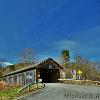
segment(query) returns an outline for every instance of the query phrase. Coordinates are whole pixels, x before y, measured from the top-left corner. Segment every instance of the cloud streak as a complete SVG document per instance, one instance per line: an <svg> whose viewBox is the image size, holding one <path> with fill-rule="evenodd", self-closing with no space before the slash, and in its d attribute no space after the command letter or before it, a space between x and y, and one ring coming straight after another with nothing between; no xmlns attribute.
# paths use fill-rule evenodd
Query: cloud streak
<svg viewBox="0 0 100 100"><path fill-rule="evenodd" d="M78 42L76 41L65 39L67 40L63 40L56 42L53 44L55 50L56 49L60 49L58 50L63 49L69 48L67 49L74 49L77 45L78 47Z"/></svg>
<svg viewBox="0 0 100 100"><path fill-rule="evenodd" d="M89 29L85 31L80 34L78 32L77 36L78 34L78 37L70 40L69 39L65 39L54 43L53 45L53 49L56 50L60 50L60 51L64 49L69 49L71 53L71 56L74 56L76 54L80 54L86 57L87 57L98 60L100 59L100 44L99 46L100 42L100 38L99 35L100 31L100 27L96 27L96 28ZM77 42L76 40L77 38Z"/></svg>

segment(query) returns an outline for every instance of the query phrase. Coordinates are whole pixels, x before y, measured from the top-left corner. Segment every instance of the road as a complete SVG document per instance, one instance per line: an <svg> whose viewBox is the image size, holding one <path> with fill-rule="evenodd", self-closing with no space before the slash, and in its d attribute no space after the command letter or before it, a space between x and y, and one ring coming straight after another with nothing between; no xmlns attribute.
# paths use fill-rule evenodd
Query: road
<svg viewBox="0 0 100 100"><path fill-rule="evenodd" d="M24 100L100 100L100 87L92 86L77 85L71 84L67 84L53 83L50 83L46 84L45 90L44 88L42 91L41 91L35 94L32 94L31 96L21 99Z"/></svg>

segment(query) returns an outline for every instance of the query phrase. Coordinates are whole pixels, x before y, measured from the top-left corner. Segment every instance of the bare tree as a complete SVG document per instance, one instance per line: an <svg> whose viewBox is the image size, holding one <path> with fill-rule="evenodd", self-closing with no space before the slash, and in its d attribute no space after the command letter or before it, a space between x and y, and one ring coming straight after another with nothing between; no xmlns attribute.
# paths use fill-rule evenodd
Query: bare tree
<svg viewBox="0 0 100 100"><path fill-rule="evenodd" d="M3 71L3 62L6 62L6 59L4 58L0 58L0 77L2 77Z"/></svg>
<svg viewBox="0 0 100 100"><path fill-rule="evenodd" d="M74 66L76 66L76 70L80 70L79 69L84 73L82 73L82 77L85 79L92 79L92 77L96 75L97 71L96 70L96 63L90 61L86 58L81 56L82 55L76 55L74 60L75 60L76 65Z"/></svg>
<svg viewBox="0 0 100 100"><path fill-rule="evenodd" d="M36 60L35 58L35 54L31 48L26 48L28 49L24 49L20 54L20 62L23 63L31 64L35 64Z"/></svg>

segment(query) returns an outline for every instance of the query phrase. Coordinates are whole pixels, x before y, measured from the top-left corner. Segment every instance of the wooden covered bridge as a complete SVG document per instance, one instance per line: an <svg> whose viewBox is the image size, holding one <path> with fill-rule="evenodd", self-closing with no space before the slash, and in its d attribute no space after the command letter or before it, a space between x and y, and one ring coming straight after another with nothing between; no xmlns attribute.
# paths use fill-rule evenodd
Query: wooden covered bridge
<svg viewBox="0 0 100 100"><path fill-rule="evenodd" d="M16 70L10 73L3 75L3 80L8 84L18 84L24 86L22 85L26 85L30 83L37 82L42 81L40 82L47 83L54 83L58 82L58 79L60 79L60 71L62 68L58 63L51 58L48 59L34 66L32 65L26 67L18 70Z"/></svg>

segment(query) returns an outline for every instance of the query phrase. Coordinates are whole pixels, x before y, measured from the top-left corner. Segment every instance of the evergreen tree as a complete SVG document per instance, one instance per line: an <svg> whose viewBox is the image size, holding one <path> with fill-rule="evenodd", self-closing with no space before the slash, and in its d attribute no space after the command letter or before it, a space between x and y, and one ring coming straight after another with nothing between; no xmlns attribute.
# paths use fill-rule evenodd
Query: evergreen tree
<svg viewBox="0 0 100 100"><path fill-rule="evenodd" d="M65 49L63 50L62 50L61 54L61 58L60 62L61 60L61 64L63 67L67 67L67 64L68 66L70 59L69 61L70 57L69 54L69 50Z"/></svg>
<svg viewBox="0 0 100 100"><path fill-rule="evenodd" d="M65 77L67 78L71 78L71 72L70 65L70 61L69 50L68 49L64 49L63 51L62 49L60 60L60 62L64 69L63 70L65 73Z"/></svg>

